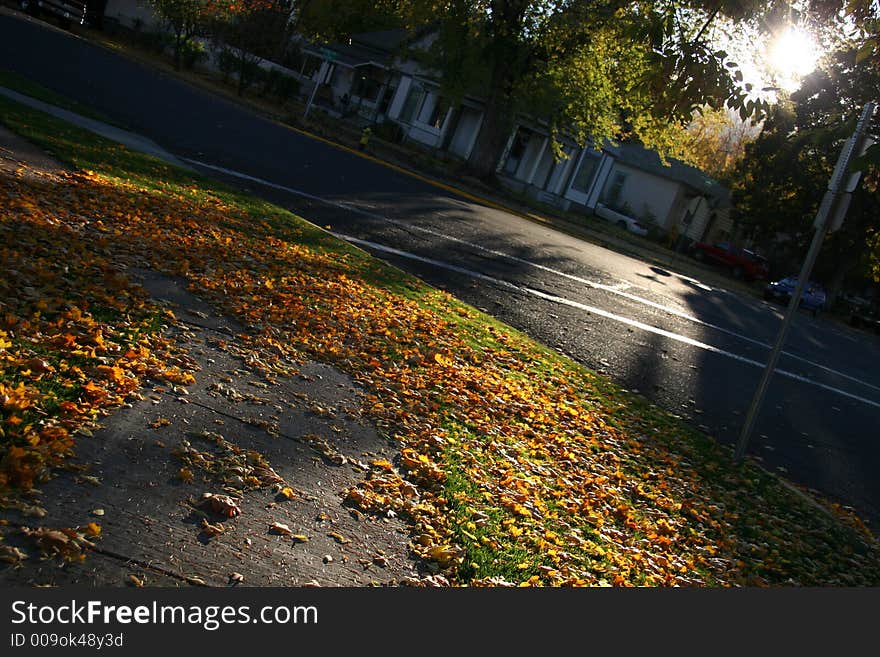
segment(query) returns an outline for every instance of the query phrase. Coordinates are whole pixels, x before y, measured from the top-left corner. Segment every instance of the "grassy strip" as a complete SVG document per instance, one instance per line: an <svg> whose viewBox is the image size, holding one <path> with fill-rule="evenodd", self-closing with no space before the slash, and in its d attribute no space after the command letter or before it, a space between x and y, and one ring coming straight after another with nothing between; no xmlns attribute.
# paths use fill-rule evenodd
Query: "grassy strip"
<svg viewBox="0 0 880 657"><path fill-rule="evenodd" d="M54 92L14 72L0 68L0 86L34 98L44 102L111 125L117 125L115 122L95 110L91 107Z"/></svg>
<svg viewBox="0 0 880 657"><path fill-rule="evenodd" d="M375 461L362 484L347 492L347 501L369 511L395 511L412 521L414 549L453 583L475 585L875 585L880 583L880 551L875 540L856 526L821 513L751 462L734 468L726 451L676 418L472 308L340 242L278 207L161 163L5 101L0 102L4 122L80 169L60 186L33 193L19 187L14 192L28 201L21 219L52 212L101 238L94 252L112 262L136 262L187 278L194 291L253 328L249 340L264 351L328 362L352 374L366 389L364 412L401 447L397 462Z"/></svg>

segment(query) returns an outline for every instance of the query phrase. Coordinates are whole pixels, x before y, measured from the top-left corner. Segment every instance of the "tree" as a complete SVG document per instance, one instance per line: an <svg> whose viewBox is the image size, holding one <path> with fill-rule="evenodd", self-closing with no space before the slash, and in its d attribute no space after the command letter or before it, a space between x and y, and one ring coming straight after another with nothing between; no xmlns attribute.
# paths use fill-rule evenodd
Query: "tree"
<svg viewBox="0 0 880 657"><path fill-rule="evenodd" d="M812 233L812 224L844 142L852 133L855 122L867 102L875 100L880 89L880 72L874 63L861 58L858 43L835 52L826 65L806 78L800 89L791 95L790 101L777 107L767 122L760 137L747 147L746 157L738 171L738 179L734 189L734 200L740 222L751 227L765 244L772 245L774 236L782 234L794 237L788 255L791 269L800 264ZM880 228L880 195L877 188L877 169L866 163L864 181L855 191L843 228L827 237L816 265L816 276L826 281L833 297L850 277L866 275L871 238ZM880 124L875 115L873 130L876 135Z"/></svg>
<svg viewBox="0 0 880 657"><path fill-rule="evenodd" d="M688 123L694 109L708 103L717 107L726 104L748 115L765 108L762 102L748 98L735 64L710 39L711 26L722 15L741 19L759 3L722 0L679 2L656 0L645 3L629 3L618 0L447 0L441 2L421 1L423 20L438 25L439 35L433 50L435 66L441 74L446 94L454 98L464 93L478 93L485 105L483 123L469 163L476 176L491 179L517 112L548 118L555 137L567 132L579 141L632 138L666 151L673 138L669 127Z"/></svg>
<svg viewBox="0 0 880 657"><path fill-rule="evenodd" d="M238 95L242 95L253 80L258 70L258 64L261 59L281 59L292 35L292 26L300 4L295 0L250 0L246 3L239 0L206 0L205 17L207 30L218 46L231 54L238 78Z"/></svg>
<svg viewBox="0 0 880 657"><path fill-rule="evenodd" d="M686 128L682 137L679 158L703 171L720 182L729 183L739 163L745 155L747 145L755 139L761 131L751 120L742 120L740 116L728 108L717 109L705 108L696 113L691 123Z"/></svg>
<svg viewBox="0 0 880 657"><path fill-rule="evenodd" d="M410 3L400 0L302 0L297 17L297 31L317 41L330 42L344 42L353 34L357 33L407 27L407 17L412 15Z"/></svg>
<svg viewBox="0 0 880 657"><path fill-rule="evenodd" d="M191 44L194 38L202 27L206 0L150 0L151 5L156 13L168 26L174 34L174 64L175 70L180 70L181 66L182 54L187 46Z"/></svg>

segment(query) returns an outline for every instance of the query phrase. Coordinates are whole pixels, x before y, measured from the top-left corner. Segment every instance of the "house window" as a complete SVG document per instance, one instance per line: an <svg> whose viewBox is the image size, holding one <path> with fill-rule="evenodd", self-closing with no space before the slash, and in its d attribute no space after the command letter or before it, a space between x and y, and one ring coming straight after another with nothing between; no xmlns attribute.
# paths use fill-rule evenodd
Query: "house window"
<svg viewBox="0 0 880 657"><path fill-rule="evenodd" d="M399 117L400 121L406 123L411 123L417 112L420 108L425 96L425 90L419 85L414 84L410 88Z"/></svg>
<svg viewBox="0 0 880 657"><path fill-rule="evenodd" d="M622 190L624 186L627 176L627 174L623 172L615 172L611 181L606 188L605 195L605 205L614 206L619 203Z"/></svg>
<svg viewBox="0 0 880 657"><path fill-rule="evenodd" d="M449 109L450 105L448 101L441 97L437 97L434 103L427 121L425 121L427 124L437 129L441 129Z"/></svg>
<svg viewBox="0 0 880 657"><path fill-rule="evenodd" d="M528 142L532 134L524 129L518 129L510 149L508 155L504 168L505 173L513 175L517 170L522 159L525 153Z"/></svg>
<svg viewBox="0 0 880 657"><path fill-rule="evenodd" d="M600 158L589 155L585 155L582 159L580 166L576 175L573 180L571 187L576 190L585 194L588 193L589 188L594 176Z"/></svg>
<svg viewBox="0 0 880 657"><path fill-rule="evenodd" d="M300 72L304 77L313 78L317 74L323 62L321 58L308 54L303 59L302 67Z"/></svg>

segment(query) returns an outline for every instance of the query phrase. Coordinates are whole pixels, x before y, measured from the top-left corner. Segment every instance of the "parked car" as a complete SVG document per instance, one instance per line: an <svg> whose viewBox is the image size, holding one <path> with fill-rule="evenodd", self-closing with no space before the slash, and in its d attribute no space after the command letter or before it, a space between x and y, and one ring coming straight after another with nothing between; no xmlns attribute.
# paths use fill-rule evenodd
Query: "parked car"
<svg viewBox="0 0 880 657"><path fill-rule="evenodd" d="M868 302L858 304L850 304L850 316L849 321L852 326L858 328L864 328L880 334L880 307Z"/></svg>
<svg viewBox="0 0 880 657"><path fill-rule="evenodd" d="M826 293L821 284L810 281L804 288L800 301L799 307L809 311L815 316L826 307ZM766 300L788 304L798 284L798 276L789 276L778 281L772 282L765 288L764 296Z"/></svg>
<svg viewBox="0 0 880 657"><path fill-rule="evenodd" d="M769 267L766 259L752 251L737 247L728 242L709 243L703 242L698 242L691 246L691 256L698 261L719 265L727 269L734 278L749 280L767 280L769 273Z"/></svg>
<svg viewBox="0 0 880 657"><path fill-rule="evenodd" d="M44 13L54 15L62 27L67 28L74 24L80 25L84 24L86 18L87 6L86 2L81 2L77 0L19 0L19 6L21 10L34 16L38 16Z"/></svg>
<svg viewBox="0 0 880 657"><path fill-rule="evenodd" d="M597 204L595 211L596 215L615 224L621 228L630 232L643 236L648 235L648 227L636 219L611 209L601 204Z"/></svg>

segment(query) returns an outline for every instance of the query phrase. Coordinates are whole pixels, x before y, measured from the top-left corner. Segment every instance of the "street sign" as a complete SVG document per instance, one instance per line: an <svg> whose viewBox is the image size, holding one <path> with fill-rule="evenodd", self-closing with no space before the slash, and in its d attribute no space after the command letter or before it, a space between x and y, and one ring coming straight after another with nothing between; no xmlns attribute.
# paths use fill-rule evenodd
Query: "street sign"
<svg viewBox="0 0 880 657"><path fill-rule="evenodd" d="M828 225L828 232L830 233L834 232L842 227L844 220L852 199L852 193L847 192L841 195L836 206L835 212Z"/></svg>
<svg viewBox="0 0 880 657"><path fill-rule="evenodd" d="M855 191L862 172L860 171L856 171L851 174L846 184L845 191L848 193ZM864 155L868 148L875 143L873 139L867 136L863 141L858 157Z"/></svg>

